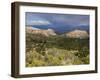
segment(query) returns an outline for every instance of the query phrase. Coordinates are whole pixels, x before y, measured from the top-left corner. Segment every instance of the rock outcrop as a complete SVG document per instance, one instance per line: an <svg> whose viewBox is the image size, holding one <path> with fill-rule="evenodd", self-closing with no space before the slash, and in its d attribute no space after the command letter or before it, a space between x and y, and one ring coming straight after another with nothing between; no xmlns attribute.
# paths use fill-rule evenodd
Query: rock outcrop
<svg viewBox="0 0 100 80"><path fill-rule="evenodd" d="M66 36L69 38L78 38L82 39L90 37L89 36L89 34L84 30L76 30L66 33Z"/></svg>
<svg viewBox="0 0 100 80"><path fill-rule="evenodd" d="M34 34L41 34L47 36L47 37L51 35L52 36L56 35L55 31L52 29L43 30L41 29L35 29L31 27L26 27L26 32Z"/></svg>

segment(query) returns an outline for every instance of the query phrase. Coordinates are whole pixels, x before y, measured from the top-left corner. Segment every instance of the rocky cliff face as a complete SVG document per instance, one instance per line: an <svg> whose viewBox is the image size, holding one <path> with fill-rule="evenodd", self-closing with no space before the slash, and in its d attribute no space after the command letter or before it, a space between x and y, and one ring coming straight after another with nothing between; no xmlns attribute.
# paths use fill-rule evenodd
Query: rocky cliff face
<svg viewBox="0 0 100 80"><path fill-rule="evenodd" d="M83 30L75 30L73 31L72 31L68 33L66 33L66 36L69 38L78 38L83 39L84 38L88 38L89 36L87 32Z"/></svg>
<svg viewBox="0 0 100 80"><path fill-rule="evenodd" d="M26 32L36 34L41 34L47 36L47 37L51 35L53 36L56 35L55 31L51 29L44 30L40 29L34 29L31 27L26 27Z"/></svg>

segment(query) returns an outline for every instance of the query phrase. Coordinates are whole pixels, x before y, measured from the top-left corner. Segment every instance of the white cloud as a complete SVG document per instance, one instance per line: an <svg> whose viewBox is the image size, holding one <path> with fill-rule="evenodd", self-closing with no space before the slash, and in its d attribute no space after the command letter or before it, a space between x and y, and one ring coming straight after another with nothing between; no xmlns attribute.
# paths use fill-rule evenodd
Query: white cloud
<svg viewBox="0 0 100 80"><path fill-rule="evenodd" d="M47 25L52 24L48 21L44 20L34 20L30 21L30 24L33 25Z"/></svg>

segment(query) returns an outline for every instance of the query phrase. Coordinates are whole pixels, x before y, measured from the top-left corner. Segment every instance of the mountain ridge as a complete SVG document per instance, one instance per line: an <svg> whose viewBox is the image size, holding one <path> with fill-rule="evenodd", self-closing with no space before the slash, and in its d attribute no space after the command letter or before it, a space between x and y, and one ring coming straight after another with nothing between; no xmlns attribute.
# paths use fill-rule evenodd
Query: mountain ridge
<svg viewBox="0 0 100 80"><path fill-rule="evenodd" d="M71 31L65 34L68 38L78 38L82 39L90 37L89 36L89 34L84 30L80 30L76 29L76 30Z"/></svg>
<svg viewBox="0 0 100 80"><path fill-rule="evenodd" d="M48 36L52 35L50 36L54 36L57 35L53 29L41 30L43 29L34 29L31 27L26 27L26 32L36 34L41 34L48 37Z"/></svg>
<svg viewBox="0 0 100 80"><path fill-rule="evenodd" d="M27 26L26 28L26 32L36 34L41 34L47 37L52 36L59 35L59 34L56 33L55 30L51 29L42 29L34 28L30 26ZM60 34L60 35L64 35L69 38L82 38L80 39L84 38L88 38L89 36L88 32L85 30L76 29L68 32L64 32L66 33Z"/></svg>

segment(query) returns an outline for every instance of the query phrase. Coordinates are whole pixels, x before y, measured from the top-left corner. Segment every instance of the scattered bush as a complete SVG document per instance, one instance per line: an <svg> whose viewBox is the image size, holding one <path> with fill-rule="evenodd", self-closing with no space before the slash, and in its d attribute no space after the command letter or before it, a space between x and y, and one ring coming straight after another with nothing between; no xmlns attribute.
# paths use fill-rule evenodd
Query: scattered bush
<svg viewBox="0 0 100 80"><path fill-rule="evenodd" d="M85 64L89 64L89 39L83 39L67 38L63 36L58 35L56 36L52 36L46 37L40 34L36 34L26 33L26 67L42 66L50 66L65 65L72 65Z"/></svg>

